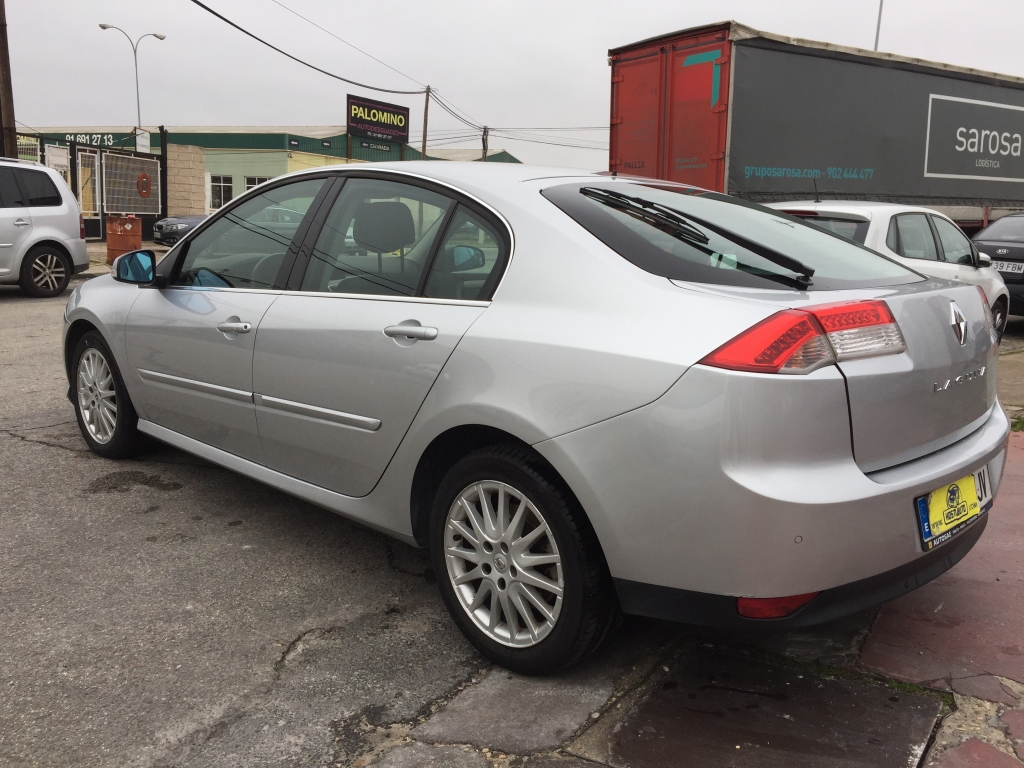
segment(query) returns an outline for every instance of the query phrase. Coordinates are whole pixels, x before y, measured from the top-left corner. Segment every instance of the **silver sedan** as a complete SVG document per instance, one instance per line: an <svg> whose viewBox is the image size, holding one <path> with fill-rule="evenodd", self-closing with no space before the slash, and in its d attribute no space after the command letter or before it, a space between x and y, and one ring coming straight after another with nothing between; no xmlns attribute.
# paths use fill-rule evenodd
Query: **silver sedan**
<svg viewBox="0 0 1024 768"><path fill-rule="evenodd" d="M145 250L120 256L111 275L81 284L67 302L64 345L70 396L90 449L111 459L132 456L154 438L429 550L442 594L455 622L483 654L513 670L541 674L571 664L597 648L624 612L713 626L804 627L874 605L921 585L956 564L981 536L1000 482L1009 425L996 399L996 351L990 310L980 289L923 276L886 257L780 212L703 190L649 180L509 165L410 162L306 171L277 179L231 202L158 261Z"/></svg>

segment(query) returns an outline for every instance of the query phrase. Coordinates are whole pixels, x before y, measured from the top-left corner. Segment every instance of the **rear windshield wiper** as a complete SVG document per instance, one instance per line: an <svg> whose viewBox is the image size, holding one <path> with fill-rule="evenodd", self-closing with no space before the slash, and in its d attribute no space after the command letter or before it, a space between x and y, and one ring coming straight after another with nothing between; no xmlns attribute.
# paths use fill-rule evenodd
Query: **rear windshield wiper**
<svg viewBox="0 0 1024 768"><path fill-rule="evenodd" d="M797 273L796 282L804 287L813 284L812 277L815 270L796 259L708 221L689 214L684 214L672 208L641 198L605 189L584 187L579 190L584 195L604 204L622 211L662 229L668 225L678 237L706 244L710 239L689 222L694 222L769 261L779 266ZM699 234L699 239L689 233Z"/></svg>
<svg viewBox="0 0 1024 768"><path fill-rule="evenodd" d="M583 187L579 191L586 196L610 207L616 208L659 229L668 230L668 234L706 245L710 238L691 224L678 212L654 202L609 190L598 188Z"/></svg>

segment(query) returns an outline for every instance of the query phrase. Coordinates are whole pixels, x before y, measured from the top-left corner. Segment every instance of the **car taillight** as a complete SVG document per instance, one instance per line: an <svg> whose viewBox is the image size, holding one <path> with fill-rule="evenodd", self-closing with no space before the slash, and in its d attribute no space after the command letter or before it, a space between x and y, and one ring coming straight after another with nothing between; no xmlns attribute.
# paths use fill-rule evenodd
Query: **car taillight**
<svg viewBox="0 0 1024 768"><path fill-rule="evenodd" d="M80 238L84 240L86 236L85 234L84 217L81 213L79 217L80 223Z"/></svg>
<svg viewBox="0 0 1024 768"><path fill-rule="evenodd" d="M799 595L776 598L737 598L737 610L740 615L746 618L759 619L773 619L784 618L793 614L808 603L820 593L813 592Z"/></svg>
<svg viewBox="0 0 1024 768"><path fill-rule="evenodd" d="M899 353L906 350L904 338L890 310L884 301L868 300L824 305L808 308L821 324L839 361L857 358Z"/></svg>
<svg viewBox="0 0 1024 768"><path fill-rule="evenodd" d="M902 352L906 349L903 337L887 305L881 301L859 301L817 306L806 310L783 310L764 320L723 345L700 361L704 365L742 371L766 373L805 374L820 367L842 360Z"/></svg>
<svg viewBox="0 0 1024 768"><path fill-rule="evenodd" d="M834 362L834 357L820 326L813 316L806 312L795 310L783 310L762 321L717 349L702 360L701 364L734 370L765 373L806 373L820 366Z"/></svg>
<svg viewBox="0 0 1024 768"><path fill-rule="evenodd" d="M986 326L990 329L994 328L994 318L987 296L981 286L976 286L977 289L981 297L986 321Z"/></svg>

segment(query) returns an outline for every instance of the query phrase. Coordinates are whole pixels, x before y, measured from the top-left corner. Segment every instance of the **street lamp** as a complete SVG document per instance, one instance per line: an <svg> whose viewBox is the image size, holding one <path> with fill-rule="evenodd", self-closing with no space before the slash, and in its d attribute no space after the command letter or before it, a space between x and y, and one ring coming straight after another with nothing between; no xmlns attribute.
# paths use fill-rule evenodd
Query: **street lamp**
<svg viewBox="0 0 1024 768"><path fill-rule="evenodd" d="M133 42L128 34L117 26L102 23L98 25L102 30L115 29L122 32L132 46L135 66L136 91L137 99L137 127L141 128L141 114L139 90L137 47L143 38L151 36L159 40L164 40L166 36L159 33L148 33L143 35Z"/></svg>

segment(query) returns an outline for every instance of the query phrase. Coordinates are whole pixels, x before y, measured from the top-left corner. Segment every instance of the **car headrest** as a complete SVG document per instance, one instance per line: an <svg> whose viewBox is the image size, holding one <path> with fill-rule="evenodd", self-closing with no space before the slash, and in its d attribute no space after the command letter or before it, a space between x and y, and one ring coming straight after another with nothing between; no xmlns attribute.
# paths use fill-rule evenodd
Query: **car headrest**
<svg viewBox="0 0 1024 768"><path fill-rule="evenodd" d="M410 245L415 242L415 228L410 208L403 203L396 201L362 202L356 210L353 226L353 238L361 246L372 252L379 253L389 253Z"/></svg>

